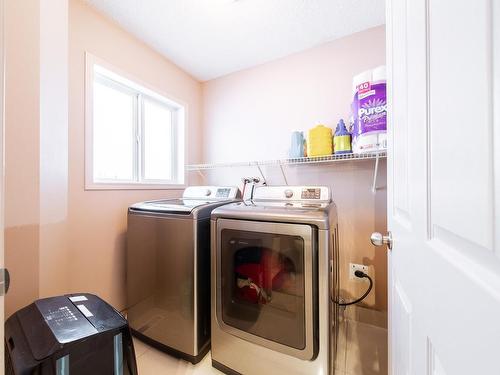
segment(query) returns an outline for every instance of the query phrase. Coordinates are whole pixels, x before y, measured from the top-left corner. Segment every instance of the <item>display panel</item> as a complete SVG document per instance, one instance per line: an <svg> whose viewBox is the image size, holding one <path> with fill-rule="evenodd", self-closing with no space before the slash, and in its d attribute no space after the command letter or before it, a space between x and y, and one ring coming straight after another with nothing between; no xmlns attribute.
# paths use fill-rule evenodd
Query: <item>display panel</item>
<svg viewBox="0 0 500 375"><path fill-rule="evenodd" d="M216 194L216 198L228 198L231 190L230 188L220 188L222 189L217 189Z"/></svg>
<svg viewBox="0 0 500 375"><path fill-rule="evenodd" d="M305 188L307 189L303 189L301 195L301 199L320 199L321 195L321 189L319 188Z"/></svg>

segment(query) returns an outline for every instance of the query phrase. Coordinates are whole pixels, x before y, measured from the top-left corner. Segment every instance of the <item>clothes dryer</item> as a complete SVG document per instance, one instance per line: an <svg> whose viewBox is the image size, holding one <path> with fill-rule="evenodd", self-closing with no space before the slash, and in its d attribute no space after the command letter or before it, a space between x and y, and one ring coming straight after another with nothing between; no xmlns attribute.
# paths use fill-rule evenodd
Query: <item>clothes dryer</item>
<svg viewBox="0 0 500 375"><path fill-rule="evenodd" d="M338 326L338 308L334 302L338 296L338 234L336 205L331 201L329 188L320 186L264 186L255 188L253 200L229 204L215 209L211 216L212 246L212 365L227 374L333 374Z"/></svg>

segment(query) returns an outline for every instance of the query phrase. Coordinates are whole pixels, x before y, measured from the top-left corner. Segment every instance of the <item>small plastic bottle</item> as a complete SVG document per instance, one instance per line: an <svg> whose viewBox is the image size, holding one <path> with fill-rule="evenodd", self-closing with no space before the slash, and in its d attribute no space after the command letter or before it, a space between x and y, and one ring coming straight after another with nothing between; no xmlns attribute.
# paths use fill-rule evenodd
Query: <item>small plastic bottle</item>
<svg viewBox="0 0 500 375"><path fill-rule="evenodd" d="M351 134L347 130L343 119L341 119L337 125L333 140L334 146L334 154L344 154L352 152L351 143Z"/></svg>
<svg viewBox="0 0 500 375"><path fill-rule="evenodd" d="M291 146L289 156L291 158L300 158L304 156L304 137L302 132L298 131L293 131L291 137Z"/></svg>

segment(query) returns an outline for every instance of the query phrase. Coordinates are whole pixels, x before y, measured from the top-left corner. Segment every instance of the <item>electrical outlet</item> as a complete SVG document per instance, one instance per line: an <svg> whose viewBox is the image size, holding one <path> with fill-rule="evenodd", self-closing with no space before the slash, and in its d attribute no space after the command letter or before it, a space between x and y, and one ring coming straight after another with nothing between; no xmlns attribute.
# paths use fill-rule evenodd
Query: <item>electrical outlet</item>
<svg viewBox="0 0 500 375"><path fill-rule="evenodd" d="M356 277L355 274L356 271L359 270L367 274L368 274L368 266L360 264L349 263L349 279L352 280L364 281L364 279Z"/></svg>

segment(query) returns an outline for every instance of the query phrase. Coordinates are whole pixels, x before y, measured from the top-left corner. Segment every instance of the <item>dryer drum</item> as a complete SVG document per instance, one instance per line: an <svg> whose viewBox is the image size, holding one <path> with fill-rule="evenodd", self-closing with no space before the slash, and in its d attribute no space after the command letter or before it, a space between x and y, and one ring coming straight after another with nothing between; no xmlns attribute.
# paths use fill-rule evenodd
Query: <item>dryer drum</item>
<svg viewBox="0 0 500 375"><path fill-rule="evenodd" d="M234 267L235 273L236 291L237 289L236 297L241 300L256 304L266 304L272 302L272 295L273 291L278 291L289 294L294 294L295 284L295 268L292 260L288 257L282 254L273 252L273 250L267 248L247 247L237 251L235 255L235 263Z"/></svg>

